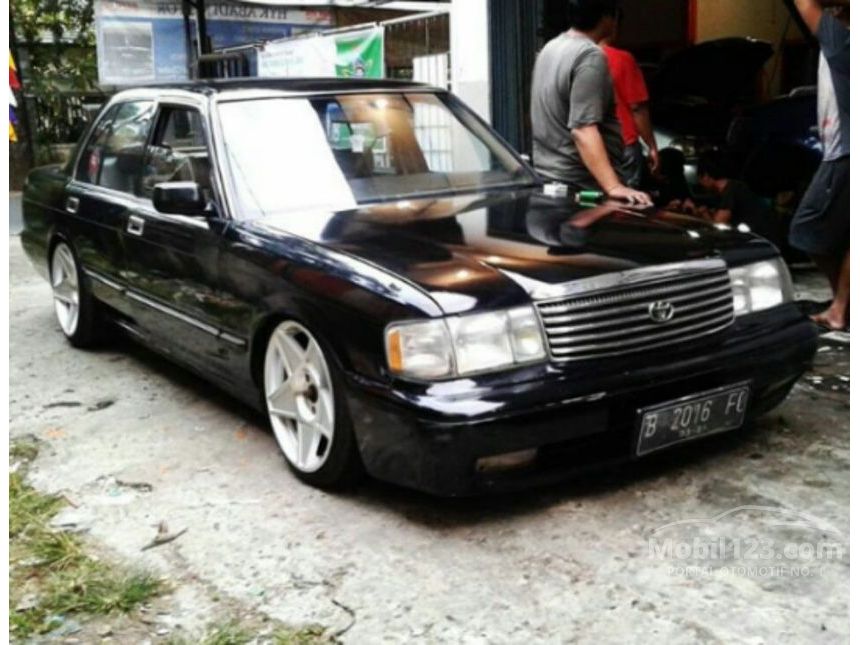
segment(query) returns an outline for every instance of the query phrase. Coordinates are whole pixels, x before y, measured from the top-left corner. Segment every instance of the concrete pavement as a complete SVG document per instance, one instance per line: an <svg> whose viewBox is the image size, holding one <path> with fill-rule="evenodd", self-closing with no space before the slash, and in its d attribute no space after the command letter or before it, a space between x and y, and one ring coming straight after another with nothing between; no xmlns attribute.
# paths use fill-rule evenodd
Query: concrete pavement
<svg viewBox="0 0 860 645"><path fill-rule="evenodd" d="M19 192L10 192L9 205L9 233L12 235L19 235L23 228L22 207L22 194Z"/></svg>

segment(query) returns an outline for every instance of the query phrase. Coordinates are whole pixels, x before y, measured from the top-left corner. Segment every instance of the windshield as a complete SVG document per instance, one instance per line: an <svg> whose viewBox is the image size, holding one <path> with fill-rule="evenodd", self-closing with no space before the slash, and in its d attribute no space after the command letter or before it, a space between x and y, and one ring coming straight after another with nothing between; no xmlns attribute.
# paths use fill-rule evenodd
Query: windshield
<svg viewBox="0 0 860 645"><path fill-rule="evenodd" d="M219 106L220 121L241 219L311 209L342 210L373 202L403 199L454 191L486 190L490 188L533 185L536 177L476 118L442 95L427 93L387 93L383 94L348 94L315 98L270 98L225 102Z"/></svg>

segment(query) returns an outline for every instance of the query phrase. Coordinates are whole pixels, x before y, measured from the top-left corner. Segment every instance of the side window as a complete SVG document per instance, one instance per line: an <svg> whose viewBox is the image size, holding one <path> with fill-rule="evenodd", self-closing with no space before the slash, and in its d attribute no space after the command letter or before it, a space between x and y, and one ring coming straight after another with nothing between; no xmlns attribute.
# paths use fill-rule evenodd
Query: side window
<svg viewBox="0 0 860 645"><path fill-rule="evenodd" d="M157 183L180 181L193 181L199 184L207 198L211 198L211 168L202 115L196 109L181 107L166 107L161 110L154 139L147 150L140 190L142 196L150 198Z"/></svg>
<svg viewBox="0 0 860 645"><path fill-rule="evenodd" d="M103 150L98 185L128 193L134 193L142 165L143 155L153 118L154 104L147 102L134 102L122 104L116 114Z"/></svg>
<svg viewBox="0 0 860 645"><path fill-rule="evenodd" d="M143 155L152 122L154 109L153 103L140 101L119 104L110 110L98 125L86 147L79 166L77 177L83 181L127 193L134 193L143 162Z"/></svg>

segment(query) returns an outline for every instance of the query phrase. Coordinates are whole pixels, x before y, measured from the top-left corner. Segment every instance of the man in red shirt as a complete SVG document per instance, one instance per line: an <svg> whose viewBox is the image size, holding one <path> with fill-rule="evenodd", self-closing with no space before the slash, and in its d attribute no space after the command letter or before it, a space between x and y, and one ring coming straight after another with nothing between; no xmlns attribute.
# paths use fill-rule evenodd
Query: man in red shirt
<svg viewBox="0 0 860 645"><path fill-rule="evenodd" d="M623 169L623 179L627 185L639 188L642 182L645 162L640 141L640 136L648 148L648 164L652 173L656 174L659 170L659 156L648 107L649 95L641 70L632 54L610 46L615 38L614 34L600 43L606 55L615 91L617 107L617 115L622 127L622 135L625 146Z"/></svg>

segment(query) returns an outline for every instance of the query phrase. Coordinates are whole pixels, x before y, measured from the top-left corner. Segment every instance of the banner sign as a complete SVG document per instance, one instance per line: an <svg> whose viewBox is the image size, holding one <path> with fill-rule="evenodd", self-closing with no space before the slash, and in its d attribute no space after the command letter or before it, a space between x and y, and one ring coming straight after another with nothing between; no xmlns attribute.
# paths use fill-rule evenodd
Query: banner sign
<svg viewBox="0 0 860 645"><path fill-rule="evenodd" d="M334 36L336 44L336 73L337 77L362 78L385 78L384 53L384 28L380 27L366 31L346 33L341 35Z"/></svg>
<svg viewBox="0 0 860 645"><path fill-rule="evenodd" d="M152 0L96 0L95 7L99 82L103 85L127 85L151 82L181 81L188 79L188 62L181 2ZM332 12L328 9L306 10L274 5L244 4L227 0L214 0L206 5L207 30L213 50L291 37L308 31L330 28L334 21ZM196 23L192 9L191 22L192 34L196 34Z"/></svg>
<svg viewBox="0 0 860 645"><path fill-rule="evenodd" d="M275 77L328 77L385 78L384 49L384 28L378 27L364 30L319 36L314 36L268 43L258 55L258 72L260 76Z"/></svg>

